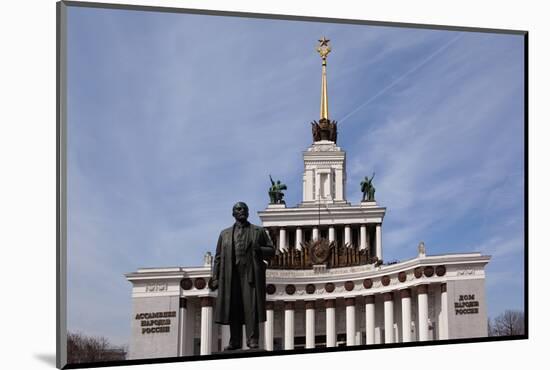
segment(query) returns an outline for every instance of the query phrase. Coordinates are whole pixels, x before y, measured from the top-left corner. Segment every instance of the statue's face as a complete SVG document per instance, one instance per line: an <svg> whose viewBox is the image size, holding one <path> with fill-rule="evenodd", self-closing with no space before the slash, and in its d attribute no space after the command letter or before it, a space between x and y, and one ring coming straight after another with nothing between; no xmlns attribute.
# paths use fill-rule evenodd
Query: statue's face
<svg viewBox="0 0 550 370"><path fill-rule="evenodd" d="M234 205L232 214L235 219L240 222L242 222L246 221L249 215L248 210L248 206L243 202L239 202Z"/></svg>

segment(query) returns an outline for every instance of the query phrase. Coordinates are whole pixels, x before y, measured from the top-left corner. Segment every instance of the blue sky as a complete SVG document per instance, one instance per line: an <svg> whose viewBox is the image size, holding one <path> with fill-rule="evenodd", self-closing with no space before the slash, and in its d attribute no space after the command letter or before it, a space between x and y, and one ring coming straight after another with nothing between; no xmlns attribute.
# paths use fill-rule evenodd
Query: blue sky
<svg viewBox="0 0 550 370"><path fill-rule="evenodd" d="M359 181L374 170L377 201L388 209L383 228L384 260L403 260L415 257L418 241L424 240L428 254L477 251L494 256L487 268L488 315L494 316L506 309L523 309L524 169L523 36L511 35L227 17L68 7L68 328L92 335L105 335L118 345L128 343L130 330L131 286L122 275L140 267L201 265L204 252L214 250L219 231L232 223L231 208L237 199L246 201L251 209L251 222L259 223L256 212L265 208L268 201L269 174L287 184L286 201L290 207L301 201L302 151L311 144L310 122L319 117L320 59L314 48L322 35L331 40L333 50L328 59L329 116L339 122L338 145L347 151L348 200L356 204L361 198Z"/></svg>

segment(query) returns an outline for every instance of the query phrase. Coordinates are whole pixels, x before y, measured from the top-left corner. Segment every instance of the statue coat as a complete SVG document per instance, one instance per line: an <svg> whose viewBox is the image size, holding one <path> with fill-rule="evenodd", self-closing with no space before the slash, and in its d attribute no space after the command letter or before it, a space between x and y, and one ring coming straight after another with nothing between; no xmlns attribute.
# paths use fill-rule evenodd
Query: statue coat
<svg viewBox="0 0 550 370"><path fill-rule="evenodd" d="M245 243L246 247L245 252L248 263L247 277L250 284L250 289L254 289L256 294L256 303L254 308L258 318L258 322L262 322L266 321L265 305L266 295L266 264L263 260L268 260L275 255L275 249L271 240L266 231L261 227L249 223L245 238ZM232 254L234 253L233 248L233 226L226 229L221 232L218 240L213 266L212 279L218 282L218 294L216 302L214 319L216 323L229 325L230 318L231 296L231 281L233 274Z"/></svg>

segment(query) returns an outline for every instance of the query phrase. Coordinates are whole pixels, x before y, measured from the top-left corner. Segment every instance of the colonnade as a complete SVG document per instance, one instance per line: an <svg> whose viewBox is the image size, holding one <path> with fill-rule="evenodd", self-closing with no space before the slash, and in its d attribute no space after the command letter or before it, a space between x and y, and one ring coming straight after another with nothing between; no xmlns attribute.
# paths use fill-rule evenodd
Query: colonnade
<svg viewBox="0 0 550 370"><path fill-rule="evenodd" d="M422 341L429 340L428 284L416 286L416 299L413 303L411 288L388 292L381 294L383 302L383 326L384 330L383 343L408 342L415 340ZM213 304L213 297L204 297L200 299L201 308L200 355L212 354ZM325 311L325 331L327 347L336 347L337 341L336 298L323 299ZM284 350L294 350L296 301L284 301ZM362 343L357 342L357 322L355 306L358 296L345 298L346 345L356 345ZM375 295L364 295L363 299L365 307L365 336L367 345L376 343L375 329L376 325L375 320L376 314ZM315 348L316 300L305 300L305 348ZM264 325L263 336L264 348L269 351L274 350L274 301L266 301L266 321ZM446 284L442 283L440 289L441 313L438 317L438 337L433 339L448 339L447 306L447 297ZM397 319L394 314L394 303L399 298L401 302L401 337L396 339L394 325ZM413 304L416 304L417 324L415 339L412 335L413 330L412 312ZM180 321L180 333L184 330L182 322L185 322L186 305L180 305L180 315L184 319ZM228 332L222 331L222 344L228 341ZM179 343L180 356L183 354L183 336Z"/></svg>
<svg viewBox="0 0 550 370"><path fill-rule="evenodd" d="M383 293L384 333L384 343L396 343L394 328L395 319L394 314L394 299L401 299L401 313L402 331L401 342L412 342L412 312L411 289L407 288L394 292ZM428 285L421 285L416 288L418 324L418 341L429 341ZM324 299L326 327L325 325L326 343L327 348L336 346L336 299ZM346 310L346 345L356 345L356 331L357 331L355 306L357 297L349 297L344 299ZM294 320L295 302L285 302L284 309L284 349L293 349L295 326ZM364 295L366 331L366 344L375 344L375 295ZM315 348L315 301L305 301L305 348ZM439 316L438 328L438 339L448 339L447 304L446 284L441 284L441 307L443 314ZM274 316L273 301L267 303L267 320L265 324L265 350L273 350Z"/></svg>
<svg viewBox="0 0 550 370"><path fill-rule="evenodd" d="M382 259L382 249L381 228L381 224L375 224L375 236L374 240L375 248L372 252L380 259ZM366 249L370 247L367 229L367 224L359 224L359 232L358 243L360 249ZM277 248L282 251L289 249L288 236L289 230L284 227L279 227L278 243ZM304 241L305 227L295 227L294 249L301 250ZM343 241L344 245L352 245L352 228L356 225L343 225L344 229L343 233L344 239ZM309 228L311 229L311 240L318 240L320 236L320 230L318 226L314 226ZM335 226L328 226L328 241L336 241L336 231Z"/></svg>

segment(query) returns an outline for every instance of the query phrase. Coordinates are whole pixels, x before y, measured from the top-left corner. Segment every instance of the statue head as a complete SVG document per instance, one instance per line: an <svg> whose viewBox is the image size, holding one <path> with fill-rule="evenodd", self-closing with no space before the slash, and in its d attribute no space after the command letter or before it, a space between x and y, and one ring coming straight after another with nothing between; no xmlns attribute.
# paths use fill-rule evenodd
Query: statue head
<svg viewBox="0 0 550 370"><path fill-rule="evenodd" d="M279 185L280 184L280 180L277 180L277 184Z"/></svg>
<svg viewBox="0 0 550 370"><path fill-rule="evenodd" d="M236 221L242 222L246 221L249 215L249 210L247 205L243 202L237 202L233 207L232 214Z"/></svg>

